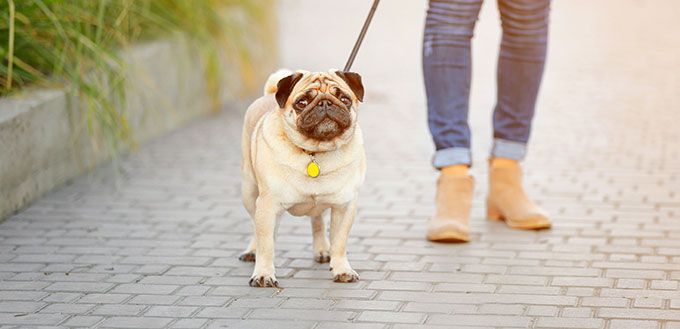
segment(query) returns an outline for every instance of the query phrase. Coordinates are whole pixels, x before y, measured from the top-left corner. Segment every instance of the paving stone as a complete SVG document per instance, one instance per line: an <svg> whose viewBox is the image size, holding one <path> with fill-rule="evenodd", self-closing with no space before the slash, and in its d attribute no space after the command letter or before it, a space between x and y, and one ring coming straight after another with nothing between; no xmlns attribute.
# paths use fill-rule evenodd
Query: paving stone
<svg viewBox="0 0 680 329"><path fill-rule="evenodd" d="M616 298L594 297L584 297L581 303L583 306L604 307L628 307L628 299L624 298Z"/></svg>
<svg viewBox="0 0 680 329"><path fill-rule="evenodd" d="M384 329L386 325L385 324L367 323L357 323L335 322L322 322L315 328L320 329Z"/></svg>
<svg viewBox="0 0 680 329"><path fill-rule="evenodd" d="M560 295L561 287L552 287L517 285L503 285L498 288L498 293L507 294L532 294L555 295Z"/></svg>
<svg viewBox="0 0 680 329"><path fill-rule="evenodd" d="M169 317L167 318L176 317L188 317L199 308L195 307L183 306L153 306L147 310L144 314L146 316L150 316Z"/></svg>
<svg viewBox="0 0 680 329"><path fill-rule="evenodd" d="M493 315L482 314L476 315L449 315L435 314L430 317L428 324L441 325L448 325L452 324L464 326L491 326L514 327L527 327L531 322L531 318L527 317L515 316Z"/></svg>
<svg viewBox="0 0 680 329"><path fill-rule="evenodd" d="M0 291L7 290L16 291L27 290L38 291L51 284L48 282L41 282L33 281L35 282L25 281L0 281Z"/></svg>
<svg viewBox="0 0 680 329"><path fill-rule="evenodd" d="M396 281L374 281L369 284L367 288L377 290L401 290L424 291L428 291L432 288L432 283L426 282L418 282Z"/></svg>
<svg viewBox="0 0 680 329"><path fill-rule="evenodd" d="M95 282L99 282L103 281L109 276L105 274L83 273L53 273L48 275L47 275L42 278L43 281L57 281L80 282L89 282L87 281Z"/></svg>
<svg viewBox="0 0 680 329"><path fill-rule="evenodd" d="M531 316L555 316L557 313L557 307L553 306L544 306L530 305L526 313L526 315Z"/></svg>
<svg viewBox="0 0 680 329"><path fill-rule="evenodd" d="M422 313L401 313L397 312L377 311L363 311L357 319L357 321L369 322L392 323L422 323L426 316L426 314Z"/></svg>
<svg viewBox="0 0 680 329"><path fill-rule="evenodd" d="M636 298L633 303L633 306L637 308L661 308L663 305L663 299L659 298L651 297L643 297L639 298Z"/></svg>
<svg viewBox="0 0 680 329"><path fill-rule="evenodd" d="M116 304L121 303L130 297L130 295L124 294L115 294L109 293L107 294L88 294L84 296L77 301L78 303L82 303L111 304Z"/></svg>
<svg viewBox="0 0 680 329"><path fill-rule="evenodd" d="M544 285L548 281L548 277L531 276L521 275L523 276L515 275L488 275L485 281L487 283L497 284L520 285Z"/></svg>
<svg viewBox="0 0 680 329"><path fill-rule="evenodd" d="M102 327L117 328L162 328L169 324L173 320L170 318L130 317L111 317L103 321L101 325Z"/></svg>
<svg viewBox="0 0 680 329"><path fill-rule="evenodd" d="M12 263L2 262L0 265L0 272L21 272L36 271L41 269L45 267L44 264L19 263ZM7 241L2 243L8 243Z"/></svg>
<svg viewBox="0 0 680 329"><path fill-rule="evenodd" d="M563 308L561 313L561 317L568 318L588 318L592 317L593 310L591 308L581 307L565 307L567 308Z"/></svg>
<svg viewBox="0 0 680 329"><path fill-rule="evenodd" d="M0 291L0 301L36 301L40 300L49 295L48 293L36 291Z"/></svg>
<svg viewBox="0 0 680 329"><path fill-rule="evenodd" d="M380 294L376 299L383 300L410 301L425 302L430 302L434 299L441 303L465 303L476 304L495 303L512 304L521 303L541 305L576 305L577 301L576 297L561 296L525 295L477 294L443 293L428 293L385 291Z"/></svg>
<svg viewBox="0 0 680 329"><path fill-rule="evenodd" d="M49 291L72 292L80 292L87 293L96 292L100 293L108 290L114 286L113 284L105 283L79 282L56 282L45 288L45 290Z"/></svg>
<svg viewBox="0 0 680 329"><path fill-rule="evenodd" d="M608 318L642 319L669 320L680 321L680 311L676 310L643 309L634 309L612 308L600 308L597 316Z"/></svg>
<svg viewBox="0 0 680 329"><path fill-rule="evenodd" d="M410 312L433 313L442 313L446 314L455 313L476 313L476 306L472 305L457 305L449 304L433 303L429 303L409 302L403 309L404 312Z"/></svg>
<svg viewBox="0 0 680 329"><path fill-rule="evenodd" d="M28 254L26 255L20 255L12 259L13 262L34 263L67 263L71 261L77 257L74 255L70 255L48 254L43 255L41 254Z"/></svg>
<svg viewBox="0 0 680 329"><path fill-rule="evenodd" d="M63 326L74 327L92 327L103 319L103 317L97 316L78 315L71 318L63 324L65 325Z"/></svg>
<svg viewBox="0 0 680 329"><path fill-rule="evenodd" d="M328 300L318 299L296 298L291 298L284 301L279 307L284 309L287 308L305 309L309 310L318 309L328 309L332 305L332 301Z"/></svg>
<svg viewBox="0 0 680 329"><path fill-rule="evenodd" d="M240 318L244 316L248 312L248 308L231 307L227 308L217 307L204 307L200 312L195 315L195 317L200 318Z"/></svg>
<svg viewBox="0 0 680 329"><path fill-rule="evenodd" d="M146 307L145 305L125 305L111 304L108 304L97 307L91 314L100 315L108 315L131 316L141 314Z"/></svg>
<svg viewBox="0 0 680 329"><path fill-rule="evenodd" d="M176 293L175 291L175 295L184 296L200 296L206 293L210 288L206 286L187 286L180 288Z"/></svg>
<svg viewBox="0 0 680 329"><path fill-rule="evenodd" d="M95 307L95 305L89 304L75 304L57 303L53 303L44 308L40 310L40 313L54 313L77 314L86 314L87 312Z"/></svg>
<svg viewBox="0 0 680 329"><path fill-rule="evenodd" d="M200 328L204 326L208 321L207 319L180 319L172 325L171 328Z"/></svg>
<svg viewBox="0 0 680 329"><path fill-rule="evenodd" d="M661 279L665 278L665 273L662 271L638 270L629 270L611 269L606 270L606 277L619 278L644 279Z"/></svg>
<svg viewBox="0 0 680 329"><path fill-rule="evenodd" d="M278 298L273 298L268 297L264 298L240 298L236 299L229 304L229 307L248 308L275 308L277 305L281 304L282 300ZM310 300L312 305L317 304L323 305L325 301L314 300ZM287 300L287 302L291 300Z"/></svg>
<svg viewBox="0 0 680 329"><path fill-rule="evenodd" d="M616 286L617 288L630 289L644 289L646 285L646 281L645 280L635 279L618 279L617 282Z"/></svg>
<svg viewBox="0 0 680 329"><path fill-rule="evenodd" d="M228 297L218 297L196 296L192 296L190 297L186 297L181 300L179 304L182 305L208 306L220 306L224 305L232 299Z"/></svg>
<svg viewBox="0 0 680 329"><path fill-rule="evenodd" d="M345 321L353 317L354 313L342 311L331 311L317 310L313 312L310 312L306 310L286 309L256 309L250 314L249 318L256 319L261 319L304 320L327 321Z"/></svg>
<svg viewBox="0 0 680 329"><path fill-rule="evenodd" d="M294 329L311 329L315 326L315 322L311 321L290 321L286 322L279 320L246 320L224 319L220 319L211 322L208 328L226 328L224 327L239 329L267 329L271 328Z"/></svg>
<svg viewBox="0 0 680 329"><path fill-rule="evenodd" d="M137 283L142 284L153 284L176 285L188 285L197 284L201 281L202 277L178 276L147 276Z"/></svg>
<svg viewBox="0 0 680 329"><path fill-rule="evenodd" d="M481 283L485 275L477 274L444 273L426 273L404 272L395 272L391 277L392 280L399 281L414 281L437 282L469 283Z"/></svg>
<svg viewBox="0 0 680 329"><path fill-rule="evenodd" d="M540 328L576 328L580 329L595 328L599 328L603 327L604 323L602 319L578 318L546 317L539 317L536 326Z"/></svg>
<svg viewBox="0 0 680 329"><path fill-rule="evenodd" d="M602 278L587 278L565 277L554 277L551 284L554 286L571 286L594 287L612 287L614 282L612 279Z"/></svg>
<svg viewBox="0 0 680 329"><path fill-rule="evenodd" d="M628 329L632 328L639 329L655 329L659 327L659 323L655 321L631 320L623 320L615 319L608 322L610 323L609 328L612 329Z"/></svg>
<svg viewBox="0 0 680 329"><path fill-rule="evenodd" d="M106 282L119 283L130 283L138 281L141 277L140 275L132 274L116 274L107 279Z"/></svg>
<svg viewBox="0 0 680 329"><path fill-rule="evenodd" d="M599 276L602 271L598 269L594 268L581 268L559 267L530 267L525 266L521 267L514 267L510 268L510 274L519 275L555 275L584 276Z"/></svg>
<svg viewBox="0 0 680 329"><path fill-rule="evenodd" d="M134 270L134 273L147 274L162 274L166 271L168 270L169 266L165 265L151 265L143 263L142 264L144 265ZM138 257L133 260L139 261Z"/></svg>
<svg viewBox="0 0 680 329"><path fill-rule="evenodd" d="M18 314L4 313L0 313L0 322L4 325L21 325L19 326L30 325L54 326L66 319L68 315L56 314Z"/></svg>
<svg viewBox="0 0 680 329"><path fill-rule="evenodd" d="M42 302L13 301L0 301L0 309L4 312L25 313L29 313L35 310L40 308L46 304Z"/></svg>
<svg viewBox="0 0 680 329"><path fill-rule="evenodd" d="M172 305L182 297L176 296L152 295L136 295L126 303L131 304L137 304L158 305Z"/></svg>
<svg viewBox="0 0 680 329"><path fill-rule="evenodd" d="M677 290L678 288L678 281L664 280L652 280L651 283L650 288L653 289L673 290Z"/></svg>
<svg viewBox="0 0 680 329"><path fill-rule="evenodd" d="M112 293L118 293L141 294L157 294L162 295L169 294L178 289L179 286L174 285L146 284L122 284L115 287L112 291Z"/></svg>
<svg viewBox="0 0 680 329"><path fill-rule="evenodd" d="M399 302L379 301L345 300L342 300L331 307L334 309L357 310L375 310L396 311L400 304Z"/></svg>
<svg viewBox="0 0 680 329"><path fill-rule="evenodd" d="M229 272L230 268L222 267L216 267L194 266L176 266L169 269L164 275L175 275L198 276L213 276L220 277Z"/></svg>
<svg viewBox="0 0 680 329"><path fill-rule="evenodd" d="M370 299L374 297L377 293L377 291L371 290L354 290L334 289L330 289L325 292L324 296L331 298L342 298L365 299Z"/></svg>
<svg viewBox="0 0 680 329"><path fill-rule="evenodd" d="M479 307L478 313L487 314L510 315L518 315L523 314L527 307L523 305L518 305L496 304L484 304Z"/></svg>
<svg viewBox="0 0 680 329"><path fill-rule="evenodd" d="M569 287L566 291L566 295L569 296L594 296L595 294L595 289L593 288L570 287Z"/></svg>
<svg viewBox="0 0 680 329"><path fill-rule="evenodd" d="M445 283L440 283L435 285L434 291L449 292L463 292L467 293L474 292L488 292L488 293L496 291L496 286L489 284L467 284Z"/></svg>

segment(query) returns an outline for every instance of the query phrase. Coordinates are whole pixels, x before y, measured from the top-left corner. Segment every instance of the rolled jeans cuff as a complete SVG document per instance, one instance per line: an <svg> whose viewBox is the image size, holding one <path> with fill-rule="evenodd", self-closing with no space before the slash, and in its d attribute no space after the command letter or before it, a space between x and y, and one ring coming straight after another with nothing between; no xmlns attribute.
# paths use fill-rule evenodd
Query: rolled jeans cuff
<svg viewBox="0 0 680 329"><path fill-rule="evenodd" d="M431 162L436 169L440 169L444 167L453 165L462 164L470 166L471 162L471 156L469 148L456 147L452 148L443 149L436 151Z"/></svg>
<svg viewBox="0 0 680 329"><path fill-rule="evenodd" d="M526 152L526 143L495 138L491 152L491 158L505 158L513 160L520 161L524 159Z"/></svg>

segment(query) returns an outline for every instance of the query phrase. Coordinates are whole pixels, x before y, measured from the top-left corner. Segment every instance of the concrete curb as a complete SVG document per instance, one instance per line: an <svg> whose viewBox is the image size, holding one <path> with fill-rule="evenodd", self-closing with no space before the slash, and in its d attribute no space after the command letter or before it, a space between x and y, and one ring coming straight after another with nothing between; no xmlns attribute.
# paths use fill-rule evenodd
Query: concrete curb
<svg viewBox="0 0 680 329"><path fill-rule="evenodd" d="M110 159L110 155L94 149L84 121L83 111L79 110L77 102L70 100L66 92L62 90L36 90L0 99L0 220L21 209L45 193ZM186 40L174 39L156 41L135 46L123 55L133 78L126 87L128 111L131 125L136 141L141 144L181 126L194 118L210 114L212 110L203 71L198 63L196 50ZM222 105L242 101L244 97L237 68L227 62L223 65L224 79L221 92ZM259 80L274 69L275 58L263 60L256 74Z"/></svg>

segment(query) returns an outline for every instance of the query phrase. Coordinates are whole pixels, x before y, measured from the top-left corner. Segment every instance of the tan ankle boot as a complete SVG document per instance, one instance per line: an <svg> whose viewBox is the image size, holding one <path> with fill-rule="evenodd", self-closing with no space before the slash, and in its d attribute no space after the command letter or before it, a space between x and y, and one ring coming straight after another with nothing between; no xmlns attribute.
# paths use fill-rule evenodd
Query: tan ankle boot
<svg viewBox="0 0 680 329"><path fill-rule="evenodd" d="M427 239L431 241L442 242L465 242L469 241L469 220L474 183L474 179L470 176L454 176L442 175L438 181L436 199L436 204L437 208L435 214L428 224Z"/></svg>
<svg viewBox="0 0 680 329"><path fill-rule="evenodd" d="M509 166L489 166L489 193L487 199L487 218L491 220L503 220L511 227L521 229L540 229L549 228L551 224L546 212L529 200L522 187L522 173L519 165Z"/></svg>

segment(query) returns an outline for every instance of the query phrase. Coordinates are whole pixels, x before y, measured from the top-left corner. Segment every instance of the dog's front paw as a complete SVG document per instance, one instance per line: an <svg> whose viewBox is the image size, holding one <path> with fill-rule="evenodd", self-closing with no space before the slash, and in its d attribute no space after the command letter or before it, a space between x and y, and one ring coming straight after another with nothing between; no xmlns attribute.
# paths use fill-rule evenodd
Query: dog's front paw
<svg viewBox="0 0 680 329"><path fill-rule="evenodd" d="M343 262L339 261L335 264L331 263L331 269L333 276L333 280L336 282L354 282L359 280L359 275L354 271L346 260Z"/></svg>
<svg viewBox="0 0 680 329"><path fill-rule="evenodd" d="M256 257L256 256L255 252L245 252L239 255L239 259L240 261L249 262L254 262Z"/></svg>
<svg viewBox="0 0 680 329"><path fill-rule="evenodd" d="M324 251L315 252L314 260L318 263L325 263L330 262L330 256L328 251L326 250L322 250Z"/></svg>
<svg viewBox="0 0 680 329"><path fill-rule="evenodd" d="M354 282L359 280L359 276L354 270L350 269L347 271L339 273L335 273L335 270L333 276L333 281L338 282Z"/></svg>
<svg viewBox="0 0 680 329"><path fill-rule="evenodd" d="M254 275L250 280L249 285L252 287L278 287L278 282L275 277L274 275Z"/></svg>

